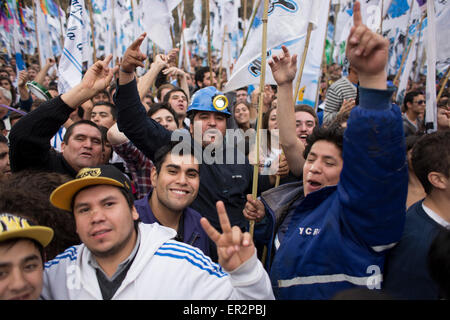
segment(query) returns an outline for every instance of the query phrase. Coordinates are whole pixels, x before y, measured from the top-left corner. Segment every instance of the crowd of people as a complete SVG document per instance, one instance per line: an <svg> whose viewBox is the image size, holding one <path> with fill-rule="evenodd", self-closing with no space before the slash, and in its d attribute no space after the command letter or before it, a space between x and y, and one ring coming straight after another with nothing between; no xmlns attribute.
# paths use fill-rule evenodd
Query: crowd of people
<svg viewBox="0 0 450 320"><path fill-rule="evenodd" d="M221 91L228 78L217 68L202 65L200 57L192 57L193 74L177 67L178 49L149 58L139 48L147 34L138 37L113 68L111 55L100 59L87 69L80 83L63 94L57 91L56 60L48 59L45 67L32 63L17 75L13 56L0 59L0 299L197 299L257 299L339 299L347 295L369 299L372 293L382 293L384 299L450 299L450 127L449 90L437 82L437 127L432 134L424 130L425 80L411 81L402 103L394 100L396 87L386 73L389 42L362 23L359 2L355 3L353 24L345 49L349 65L345 70L338 64L324 65L317 106L294 105L293 82L297 72L297 57L284 48L281 54L270 58L269 65L277 85L249 86L225 94ZM28 90L31 80L41 88L42 96ZM138 78L136 70L150 60L146 73ZM261 141L256 141L257 127L261 128ZM258 109L263 115L258 127Z"/></svg>

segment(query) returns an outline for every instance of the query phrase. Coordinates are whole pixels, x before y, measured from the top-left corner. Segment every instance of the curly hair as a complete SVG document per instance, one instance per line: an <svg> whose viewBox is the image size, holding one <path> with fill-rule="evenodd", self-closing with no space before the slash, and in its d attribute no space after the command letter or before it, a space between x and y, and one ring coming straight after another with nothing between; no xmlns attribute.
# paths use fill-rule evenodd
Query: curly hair
<svg viewBox="0 0 450 320"><path fill-rule="evenodd" d="M81 242L76 232L75 221L72 215L68 212L58 209L50 204L49 197L55 188L68 181L73 180L68 176L57 173L42 172L25 170L13 174L8 178L1 181L0 186L0 212L15 214L22 216L38 224L52 228L54 231L54 237L50 244L45 248L46 258L47 261L52 259L57 255L61 253L67 248L74 245L80 244Z"/></svg>

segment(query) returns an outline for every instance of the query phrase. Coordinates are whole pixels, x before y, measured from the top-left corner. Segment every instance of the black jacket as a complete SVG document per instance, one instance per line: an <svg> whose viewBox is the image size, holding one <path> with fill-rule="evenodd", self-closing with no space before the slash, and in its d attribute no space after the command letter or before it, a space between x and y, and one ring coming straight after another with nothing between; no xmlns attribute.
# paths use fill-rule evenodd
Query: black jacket
<svg viewBox="0 0 450 320"><path fill-rule="evenodd" d="M52 172L56 172L69 175L74 178L77 173L66 161L60 153L51 148L50 141L53 136L57 133L59 129L67 120L74 109L65 104L59 96L41 104L38 108L24 116L12 127L9 138L10 140L10 157L11 171L16 172L27 169Z"/></svg>

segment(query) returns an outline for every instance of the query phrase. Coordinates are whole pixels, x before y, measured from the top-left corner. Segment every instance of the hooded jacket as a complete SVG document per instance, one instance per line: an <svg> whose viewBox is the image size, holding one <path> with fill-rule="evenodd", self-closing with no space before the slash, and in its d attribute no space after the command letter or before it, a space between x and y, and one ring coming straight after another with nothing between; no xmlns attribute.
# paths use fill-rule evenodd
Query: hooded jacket
<svg viewBox="0 0 450 320"><path fill-rule="evenodd" d="M183 243L171 240L176 234L175 230L156 224L146 224L140 223L138 228L141 236L141 241L139 249L125 278L112 298L114 300L139 300L162 299L184 300L193 299L214 299L218 300L229 299L274 299L268 276L255 255L239 267L228 274L218 265L214 263L198 249ZM95 270L88 262L92 253L85 245L81 244L70 248L45 264L44 279L44 287L41 295L42 299L69 300L101 300L102 296Z"/></svg>

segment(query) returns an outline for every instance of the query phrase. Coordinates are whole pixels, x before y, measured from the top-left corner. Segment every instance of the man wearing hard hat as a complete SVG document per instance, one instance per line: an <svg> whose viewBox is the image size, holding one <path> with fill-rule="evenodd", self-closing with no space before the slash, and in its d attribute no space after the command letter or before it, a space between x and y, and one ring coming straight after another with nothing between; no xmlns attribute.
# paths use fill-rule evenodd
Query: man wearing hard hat
<svg viewBox="0 0 450 320"><path fill-rule="evenodd" d="M216 210L216 202L220 200L224 202L232 226L237 226L244 230L248 230L248 222L244 217L242 213L246 200L246 195L252 192L253 169L246 158L242 157L245 161L238 162L240 154L234 147L222 143L226 132L226 119L232 115L228 109L228 99L214 87L209 86L198 90L193 96L187 112L191 122L190 129L191 137L183 136L184 141L193 141L194 145L202 147L203 159L200 165L200 186L198 195L191 207L207 218L215 228L221 228ZM142 61L146 58L139 48L146 35L142 34L126 51L121 63L117 92L115 96L115 103L118 109L118 125L120 130L148 157L153 160L156 151L162 146L167 144L172 140L179 140L183 133L169 131L145 115L145 110L139 98L134 73L137 66L143 66ZM268 176L261 176L258 182L259 192L272 187Z"/></svg>

